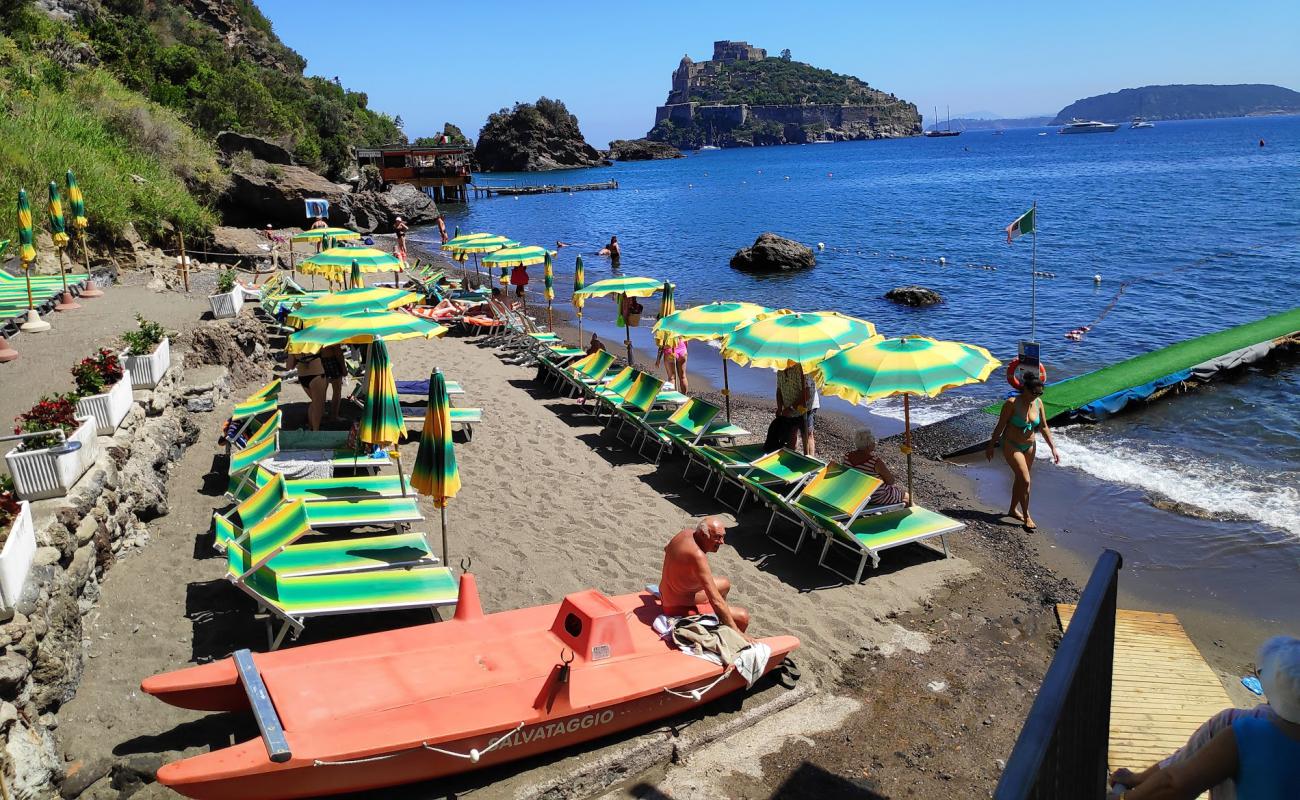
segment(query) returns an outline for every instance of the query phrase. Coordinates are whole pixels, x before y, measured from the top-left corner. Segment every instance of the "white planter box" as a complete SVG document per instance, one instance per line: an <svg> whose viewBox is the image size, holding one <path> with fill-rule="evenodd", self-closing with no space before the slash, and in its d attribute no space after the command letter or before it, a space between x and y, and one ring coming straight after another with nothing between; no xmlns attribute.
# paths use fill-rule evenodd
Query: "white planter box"
<svg viewBox="0 0 1300 800"><path fill-rule="evenodd" d="M238 315L244 303L244 292L237 287L231 291L226 293L210 295L208 298L214 319L232 318Z"/></svg>
<svg viewBox="0 0 1300 800"><path fill-rule="evenodd" d="M21 509L17 517L11 524L8 536L0 553L0 609L8 610L13 609L23 590L36 550L33 520L29 503L23 500L20 504Z"/></svg>
<svg viewBox="0 0 1300 800"><path fill-rule="evenodd" d="M125 375L108 392L83 398L78 401L77 411L79 415L93 417L97 424L97 435L112 435L130 410L133 401L131 380Z"/></svg>
<svg viewBox="0 0 1300 800"><path fill-rule="evenodd" d="M166 372L170 364L170 348L169 339L165 337L151 354L143 356L128 354L123 356L127 371L129 372L133 389L152 389L156 387Z"/></svg>
<svg viewBox="0 0 1300 800"><path fill-rule="evenodd" d="M13 479L17 495L23 500L37 500L66 495L97 458L97 424L93 418L85 417L78 428L68 439L82 443L78 451L53 456L47 449L28 451L13 450L5 454L5 461Z"/></svg>

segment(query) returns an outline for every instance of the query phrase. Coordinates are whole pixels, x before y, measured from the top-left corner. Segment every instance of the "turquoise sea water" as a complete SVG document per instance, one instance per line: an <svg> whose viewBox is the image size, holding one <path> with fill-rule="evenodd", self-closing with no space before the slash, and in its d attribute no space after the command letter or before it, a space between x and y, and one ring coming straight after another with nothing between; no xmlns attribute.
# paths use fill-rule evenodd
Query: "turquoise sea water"
<svg viewBox="0 0 1300 800"><path fill-rule="evenodd" d="M448 211L449 225L508 234L528 244L574 243L557 258L557 303L567 304L574 256L582 252L590 281L611 275L609 262L594 253L614 233L623 245L622 273L673 280L679 305L731 298L805 310L834 309L872 320L885 335L916 333L982 344L1005 361L1029 332L1031 243L1027 237L1008 247L1002 228L1038 201L1037 269L1053 275L1037 281L1037 333L1053 381L1168 344L1287 309L1300 303L1300 117L1157 123L1156 129L1066 137L1047 129L968 132L959 137L726 150L670 161L620 164L608 168L526 175L480 175L482 185L619 181L620 190L481 200ZM1300 430L1294 410L1300 395L1300 367L1291 362L1090 427L1062 431L1063 465L1139 493L1166 498L1235 523L1231 537L1186 557L1202 561L1251 537L1300 544ZM727 266L734 251L768 230L823 248L812 271L776 276L743 275ZM997 379L920 405L921 422L956 413L1006 392ZM880 297L890 287L909 283L931 286L947 299L938 307L916 310L896 306ZM1113 301L1122 281L1133 281L1106 318L1079 343L1065 340L1065 332L1093 321ZM871 410L888 417L902 416L898 405L887 400ZM747 380L766 394L771 376L754 375Z"/></svg>

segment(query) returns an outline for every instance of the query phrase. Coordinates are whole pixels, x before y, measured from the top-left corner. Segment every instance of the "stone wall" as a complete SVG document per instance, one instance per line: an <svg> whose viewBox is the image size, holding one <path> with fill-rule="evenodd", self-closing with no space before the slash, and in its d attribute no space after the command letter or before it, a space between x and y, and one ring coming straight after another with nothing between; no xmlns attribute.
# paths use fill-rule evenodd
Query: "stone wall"
<svg viewBox="0 0 1300 800"><path fill-rule="evenodd" d="M74 696L84 668L83 620L99 599L99 580L117 558L149 541L148 521L169 513L167 482L171 466L200 435L192 413L210 410L229 394L228 371L216 366L184 367L184 352L174 353L172 366L156 390L135 392L136 403L113 437L100 437L98 459L66 497L32 503L38 548L33 567L12 617L0 623L0 767L11 798L42 798L58 796L54 787L64 776L55 735L58 708ZM231 320L202 326L241 328L252 320Z"/></svg>

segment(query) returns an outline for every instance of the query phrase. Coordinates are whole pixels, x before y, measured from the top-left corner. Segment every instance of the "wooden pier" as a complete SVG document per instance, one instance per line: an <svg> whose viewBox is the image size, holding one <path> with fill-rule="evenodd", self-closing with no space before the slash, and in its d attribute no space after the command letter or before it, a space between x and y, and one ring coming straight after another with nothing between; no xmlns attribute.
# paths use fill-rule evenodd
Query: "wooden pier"
<svg viewBox="0 0 1300 800"><path fill-rule="evenodd" d="M1233 705L1215 673L1190 640L1176 617L1171 614L1125 610L1118 610L1116 616L1109 742L1109 761L1111 770L1123 767L1139 771L1167 757L1180 748L1201 724L1220 711ZM1067 627L1076 607L1071 604L1057 604L1057 610L1063 630Z"/></svg>
<svg viewBox="0 0 1300 800"><path fill-rule="evenodd" d="M551 184L541 185L495 186L471 185L475 196L490 197L496 195L528 195L552 193L567 193L581 191L610 190L619 188L617 181L610 180L605 182L569 185L557 185Z"/></svg>

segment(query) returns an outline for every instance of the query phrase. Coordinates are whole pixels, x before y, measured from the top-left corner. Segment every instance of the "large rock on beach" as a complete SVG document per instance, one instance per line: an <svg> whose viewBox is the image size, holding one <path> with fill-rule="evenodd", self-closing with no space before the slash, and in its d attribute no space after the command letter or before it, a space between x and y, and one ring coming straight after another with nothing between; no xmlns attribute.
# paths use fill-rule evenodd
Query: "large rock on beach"
<svg viewBox="0 0 1300 800"><path fill-rule="evenodd" d="M328 223L339 227L348 224L350 215L349 186L335 183L304 167L286 164L274 164L248 155L238 154L230 160L231 183L219 205L226 225L260 227L270 223L278 227L303 224L306 220L304 200L309 199L326 199L330 204Z"/></svg>
<svg viewBox="0 0 1300 800"><path fill-rule="evenodd" d="M248 152L252 157L271 164L286 165L294 165L294 160L289 150L281 145L256 136L229 131L222 131L217 134L216 145L223 155L228 159L240 152Z"/></svg>
<svg viewBox="0 0 1300 800"><path fill-rule="evenodd" d="M738 250L729 262L733 268L749 272L777 272L810 268L816 264L815 256L812 249L796 241L782 237L770 232L766 232L759 235L752 246Z"/></svg>
<svg viewBox="0 0 1300 800"><path fill-rule="evenodd" d="M384 191L367 190L354 193L349 199L351 214L350 227L362 233L391 233L397 217L401 217L411 227L434 224L441 214L433 200L417 188L408 184L392 184Z"/></svg>
<svg viewBox="0 0 1300 800"><path fill-rule="evenodd" d="M587 143L580 130L577 117L568 112L563 102L542 97L535 104L519 103L512 109L504 109L491 115L480 132L473 156L483 171L521 171L528 172L605 165L609 164L594 147Z"/></svg>
<svg viewBox="0 0 1300 800"><path fill-rule="evenodd" d="M924 307L938 304L943 302L943 298L934 290L918 285L910 285L891 289L883 295L884 298L900 304L915 307Z"/></svg>
<svg viewBox="0 0 1300 800"><path fill-rule="evenodd" d="M616 161L634 161L671 159L684 157L683 153L671 144L643 139L634 140L614 140L609 143L609 157Z"/></svg>

